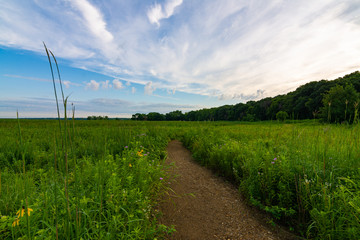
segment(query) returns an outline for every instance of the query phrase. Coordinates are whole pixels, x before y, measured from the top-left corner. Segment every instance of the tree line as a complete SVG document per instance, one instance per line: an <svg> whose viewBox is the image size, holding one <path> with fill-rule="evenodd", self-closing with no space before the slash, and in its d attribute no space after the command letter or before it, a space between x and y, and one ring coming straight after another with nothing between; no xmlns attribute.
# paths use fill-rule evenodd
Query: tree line
<svg viewBox="0 0 360 240"><path fill-rule="evenodd" d="M273 97L269 97L256 101L249 101L246 103L240 103L233 105L225 105L208 109L204 109L183 113L179 110L163 114L155 112L151 112L147 114L139 113L132 115L132 120L137 120L160 121L164 120L171 121L175 120L194 121L247 121L284 120L288 118L301 120L302 119L323 119L324 121L341 123L346 121L350 123L358 120L359 93L360 91L360 72L358 71L330 81L326 80L314 81L310 82L299 87L295 90L286 94Z"/></svg>

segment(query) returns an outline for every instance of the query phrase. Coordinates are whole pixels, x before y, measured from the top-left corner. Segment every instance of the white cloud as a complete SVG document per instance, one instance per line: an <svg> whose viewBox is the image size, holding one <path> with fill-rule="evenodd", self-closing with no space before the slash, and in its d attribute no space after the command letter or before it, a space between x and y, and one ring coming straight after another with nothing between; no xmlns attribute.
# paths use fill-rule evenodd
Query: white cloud
<svg viewBox="0 0 360 240"><path fill-rule="evenodd" d="M81 13L85 20L85 24L92 33L97 37L101 39L106 43L111 42L114 38L112 34L106 29L106 23L103 18L99 10L91 4L86 0L72 0L71 2Z"/></svg>
<svg viewBox="0 0 360 240"><path fill-rule="evenodd" d="M264 97L265 90L259 89L255 92L257 93L250 94L238 93L231 94L223 93L218 96L218 99L221 100L226 100L235 99L242 100L245 102L249 100L258 100ZM216 93L215 95L217 95Z"/></svg>
<svg viewBox="0 0 360 240"><path fill-rule="evenodd" d="M44 53L41 40L44 40L57 57L64 58L77 67L104 74L136 84L147 84L152 82L145 93L153 93L153 85L167 89L210 96L214 91L219 99L245 99L259 96L256 90L267 89L260 97L273 96L284 93L312 80L331 79L359 69L360 63L360 5L357 0L347 0L343 1L331 0L303 1L299 0L287 1L271 1L259 0L251 1L225 0L201 0L197 1L165 0L149 6L148 1L87 1L83 0L69 1L48 1L44 0L30 1L13 0L1 2L0 11L0 45ZM86 85L88 89L99 89L91 82ZM153 24L160 26L155 29Z"/></svg>
<svg viewBox="0 0 360 240"><path fill-rule="evenodd" d="M101 85L103 89L107 89L113 87L111 86L113 85L109 84L109 80L104 81L100 82Z"/></svg>
<svg viewBox="0 0 360 240"><path fill-rule="evenodd" d="M158 26L160 25L159 21L162 19L171 17L174 13L175 8L181 5L183 1L181 0L168 0L163 6L157 3L156 3L148 10L147 14L148 20L149 18L150 23L155 24Z"/></svg>
<svg viewBox="0 0 360 240"><path fill-rule="evenodd" d="M123 85L122 82L117 79L114 79L113 81L113 85L115 89L121 89L125 87Z"/></svg>
<svg viewBox="0 0 360 240"><path fill-rule="evenodd" d="M100 83L99 83L94 80L90 80L90 82L88 83L86 83L86 85L85 89L90 89L95 91L99 89L100 85Z"/></svg>
<svg viewBox="0 0 360 240"><path fill-rule="evenodd" d="M162 6L159 4L155 3L155 5L151 7L151 8L147 13L147 15L149 19L150 23L154 23L158 25L159 27L159 20L163 18Z"/></svg>
<svg viewBox="0 0 360 240"><path fill-rule="evenodd" d="M167 93L170 95L174 95L176 91L176 88L172 88L174 89L167 89Z"/></svg>
<svg viewBox="0 0 360 240"><path fill-rule="evenodd" d="M96 115L96 116L123 117L131 117L131 115L137 112L157 112L166 113L177 109L185 112L202 108L204 107L202 106L187 104L157 103L137 101L133 102L120 99L100 98L83 101L74 101L73 103L76 108L75 117L84 117ZM9 99L0 99L0 106L5 106L0 113L0 118L16 118L16 112L18 109L20 118L26 118L37 117L41 118L46 117L57 118L55 99L51 98L31 98ZM71 115L71 108L67 114Z"/></svg>
<svg viewBox="0 0 360 240"><path fill-rule="evenodd" d="M131 85L130 81L127 81L126 84L126 86L130 86Z"/></svg>
<svg viewBox="0 0 360 240"><path fill-rule="evenodd" d="M131 89L132 94L135 94L136 90L135 86L134 88L133 86Z"/></svg>
<svg viewBox="0 0 360 240"><path fill-rule="evenodd" d="M71 87L70 86L71 82L69 81L62 81L63 84L67 89Z"/></svg>
<svg viewBox="0 0 360 240"><path fill-rule="evenodd" d="M144 88L144 93L147 95L152 95L156 88L155 89L152 85L152 82L148 82L148 84L147 82Z"/></svg>

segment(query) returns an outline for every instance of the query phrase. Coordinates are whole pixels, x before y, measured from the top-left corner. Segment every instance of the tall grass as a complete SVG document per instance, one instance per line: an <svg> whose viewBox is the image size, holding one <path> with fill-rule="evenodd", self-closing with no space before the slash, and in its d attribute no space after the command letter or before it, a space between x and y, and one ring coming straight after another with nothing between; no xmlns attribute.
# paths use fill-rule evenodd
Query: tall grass
<svg viewBox="0 0 360 240"><path fill-rule="evenodd" d="M360 204L360 153L359 142L360 126L338 126L309 124L301 125L283 124L263 124L245 125L215 127L211 126L192 128L184 134L183 141L193 152L195 158L203 164L213 169L221 175L238 184L241 191L252 204L270 213L274 218L287 224L299 234L307 238L326 239L357 239L360 234L359 212Z"/></svg>
<svg viewBox="0 0 360 240"><path fill-rule="evenodd" d="M158 195L163 192L162 178L164 174L162 163L166 155L164 150L168 140L167 134L159 132L154 136L152 127L145 125L141 127L132 123L116 121L103 121L95 122L75 120L75 107L72 108L72 125L67 118L67 99L61 89L64 114L61 118L57 95L57 91L55 83L59 82L61 88L61 78L56 59L44 44L47 54L53 79L54 93L57 105L58 120L0 120L0 132L3 136L0 140L0 163L1 167L0 180L0 239L152 239L160 236L167 231L166 227L158 224L156 220L157 215L154 209ZM52 65L52 59L55 63L59 79L55 80ZM16 213L20 210L20 216Z"/></svg>

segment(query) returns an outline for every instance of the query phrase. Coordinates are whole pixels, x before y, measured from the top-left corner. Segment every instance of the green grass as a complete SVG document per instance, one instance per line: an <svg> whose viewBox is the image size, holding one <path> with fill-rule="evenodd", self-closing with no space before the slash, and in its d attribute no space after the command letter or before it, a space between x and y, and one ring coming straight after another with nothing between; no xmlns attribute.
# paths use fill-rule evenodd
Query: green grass
<svg viewBox="0 0 360 240"><path fill-rule="evenodd" d="M156 127L129 122L115 121L75 121L75 129L70 129L68 134L69 148L67 153L68 165L67 172L63 163L64 156L62 148L61 138L57 130L58 124L55 120L21 120L22 138L23 147L21 147L17 130L17 122L12 120L0 120L0 133L4 137L0 138L0 161L1 165L0 182L0 212L1 216L0 229L1 239L18 239L25 236L29 239L150 239L160 236L170 229L157 223L155 208L159 194L164 193L164 187L160 178L165 178L164 169L162 163L166 156L165 148L168 141L167 135L157 131ZM17 213L23 206L33 210L29 215L17 216ZM19 224L12 225L19 218ZM23 159L25 163L25 173L23 169Z"/></svg>
<svg viewBox="0 0 360 240"><path fill-rule="evenodd" d="M360 126L319 125L308 122L297 124L288 124L266 123L214 126L208 125L191 128L183 136L183 141L192 151L196 159L202 164L213 169L219 174L233 181L252 204L268 212L275 218L284 223L306 238L329 239L357 239L360 234L359 212L360 208L360 152L359 143Z"/></svg>
<svg viewBox="0 0 360 240"><path fill-rule="evenodd" d="M68 173L64 164L64 155L58 121L52 120L20 120L20 133L17 120L0 120L0 216L0 239L57 239L90 239L160 239L174 229L157 223L157 201L166 190L162 178L166 179L163 162L166 157L165 147L170 139L180 139L192 152L197 161L236 184L250 203L269 213L277 222L285 224L297 234L309 239L357 239L360 234L360 147L360 126L322 125L312 121L292 122L281 124L274 122L252 123L226 122L171 122L103 121L90 121L82 120L68 121ZM33 210L29 216L19 217L19 225L12 226L17 217L17 213L23 206Z"/></svg>

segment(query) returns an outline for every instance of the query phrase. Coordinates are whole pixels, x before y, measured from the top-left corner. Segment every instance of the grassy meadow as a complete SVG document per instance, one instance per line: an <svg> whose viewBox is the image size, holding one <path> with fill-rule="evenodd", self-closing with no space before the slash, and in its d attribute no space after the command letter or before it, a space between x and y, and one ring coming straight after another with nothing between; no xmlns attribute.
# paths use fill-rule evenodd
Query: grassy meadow
<svg viewBox="0 0 360 240"><path fill-rule="evenodd" d="M153 239L168 231L167 227L157 224L156 219L157 215L154 209L160 193L164 191L162 182L165 177L162 163L166 156L165 148L169 138L154 126L150 128L144 124L127 121L67 121L66 137L64 123L62 123L62 133L57 120L20 120L20 129L16 120L0 120L0 203L0 239Z"/></svg>
<svg viewBox="0 0 360 240"><path fill-rule="evenodd" d="M325 125L310 121L288 123L268 122L250 123L228 122L156 122L101 120L97 121L77 120L60 121L50 120L0 120L0 239L160 239L168 233L174 231L173 227L159 224L157 220L159 214L156 209L158 201L167 189L164 183L167 179L163 162L166 157L165 149L169 140L179 138L192 152L194 157L199 163L212 169L218 174L233 182L245 196L249 203L269 213L274 220L271 224L283 223L297 234L309 239L357 239L360 234L360 125Z"/></svg>
<svg viewBox="0 0 360 240"><path fill-rule="evenodd" d="M182 137L184 144L192 151L195 158L202 164L212 169L220 175L234 182L250 203L269 213L276 220L285 224L296 233L308 239L359 239L360 233L360 126L336 125L322 125L309 121L288 124L280 124L271 122L248 124L227 124L220 126L212 124L201 124L196 128L186 132Z"/></svg>

